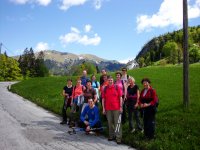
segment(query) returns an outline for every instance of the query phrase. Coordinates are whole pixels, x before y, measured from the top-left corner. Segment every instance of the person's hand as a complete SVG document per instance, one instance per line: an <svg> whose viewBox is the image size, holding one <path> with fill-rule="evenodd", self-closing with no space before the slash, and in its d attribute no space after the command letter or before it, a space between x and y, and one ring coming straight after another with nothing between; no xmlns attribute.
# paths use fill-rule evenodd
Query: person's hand
<svg viewBox="0 0 200 150"><path fill-rule="evenodd" d="M120 108L120 113L124 112L123 111L123 108L121 106Z"/></svg>
<svg viewBox="0 0 200 150"><path fill-rule="evenodd" d="M104 108L103 107L103 111L102 111L105 116L106 112Z"/></svg>
<svg viewBox="0 0 200 150"><path fill-rule="evenodd" d="M138 103L137 102L134 106L134 108L137 108L138 107Z"/></svg>
<svg viewBox="0 0 200 150"><path fill-rule="evenodd" d="M90 130L90 126L87 126L86 129L87 132L91 131Z"/></svg>

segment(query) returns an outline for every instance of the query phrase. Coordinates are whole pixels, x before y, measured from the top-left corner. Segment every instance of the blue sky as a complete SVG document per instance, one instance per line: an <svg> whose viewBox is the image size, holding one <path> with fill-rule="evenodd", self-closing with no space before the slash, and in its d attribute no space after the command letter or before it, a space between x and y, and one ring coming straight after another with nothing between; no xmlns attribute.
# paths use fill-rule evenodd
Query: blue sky
<svg viewBox="0 0 200 150"><path fill-rule="evenodd" d="M125 62L134 58L139 52L144 44L156 36L182 28L182 0L101 0L0 0L0 42L3 43L2 52L6 51L9 56L18 55L22 54L24 49L32 47L36 51L44 50L48 49L77 54L93 54L105 59L114 60ZM189 26L193 26L200 25L200 0L188 0Z"/></svg>

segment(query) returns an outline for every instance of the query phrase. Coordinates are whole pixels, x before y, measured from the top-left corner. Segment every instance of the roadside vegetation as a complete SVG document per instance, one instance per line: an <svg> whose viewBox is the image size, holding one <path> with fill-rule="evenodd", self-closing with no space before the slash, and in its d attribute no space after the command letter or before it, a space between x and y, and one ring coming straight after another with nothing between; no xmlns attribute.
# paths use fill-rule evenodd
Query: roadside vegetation
<svg viewBox="0 0 200 150"><path fill-rule="evenodd" d="M200 63L190 65L189 69L190 93L190 105L189 109L185 110L183 106L183 92L182 87L183 83L182 79L183 75L183 69L181 65L165 66L159 66L140 68L128 71L128 74L132 76L136 79L136 85L137 83L142 90L142 86L140 82L143 77L149 77L151 80L153 88L156 89L159 99L159 105L157 114L156 119L156 139L149 141L143 139L143 134L139 132L132 134L128 131L128 121L123 127L123 143L129 145L138 149L153 150L159 149L163 150L192 149L200 149L199 136L200 138L200 122L199 124L200 116L200 75L199 77L200 69ZM11 87L11 91L16 93L53 112L57 114L61 114L61 108L63 104L63 98L61 95L62 89L66 83L66 78L72 78L75 85L76 76L72 76L70 77L52 77L34 78L22 81L16 84ZM112 72L111 75L115 75ZM97 74L97 80L99 77Z"/></svg>

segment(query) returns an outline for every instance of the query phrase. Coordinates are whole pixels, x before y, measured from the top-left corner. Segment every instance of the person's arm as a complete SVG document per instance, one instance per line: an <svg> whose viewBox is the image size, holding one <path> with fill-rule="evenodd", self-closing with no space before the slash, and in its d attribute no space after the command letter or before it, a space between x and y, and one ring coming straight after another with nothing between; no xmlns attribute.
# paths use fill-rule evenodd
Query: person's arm
<svg viewBox="0 0 200 150"><path fill-rule="evenodd" d="M123 112L123 99L121 95L120 98L120 112Z"/></svg>
<svg viewBox="0 0 200 150"><path fill-rule="evenodd" d="M137 90L137 99L136 103L134 107L137 108L139 104L140 93L138 88Z"/></svg>
<svg viewBox="0 0 200 150"><path fill-rule="evenodd" d="M89 107L85 107L82 113L81 114L80 118L82 122L84 122L87 126L88 122L86 120L85 122L85 117L87 113L87 108Z"/></svg>

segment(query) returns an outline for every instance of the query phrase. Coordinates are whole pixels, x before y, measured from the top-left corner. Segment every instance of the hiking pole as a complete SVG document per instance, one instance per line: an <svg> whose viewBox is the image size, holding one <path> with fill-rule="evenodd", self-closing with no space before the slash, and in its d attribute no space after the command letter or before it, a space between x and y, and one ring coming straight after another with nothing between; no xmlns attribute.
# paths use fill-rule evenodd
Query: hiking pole
<svg viewBox="0 0 200 150"><path fill-rule="evenodd" d="M70 135L75 134L78 132L86 131L85 130L85 128L80 128L74 127L74 129L73 127L71 131L68 131L68 132ZM93 131L97 131L105 129L107 127L100 127L98 128L92 128L87 132Z"/></svg>
<svg viewBox="0 0 200 150"><path fill-rule="evenodd" d="M120 113L117 124L115 129L115 133L119 133L120 126L121 122L121 113Z"/></svg>

